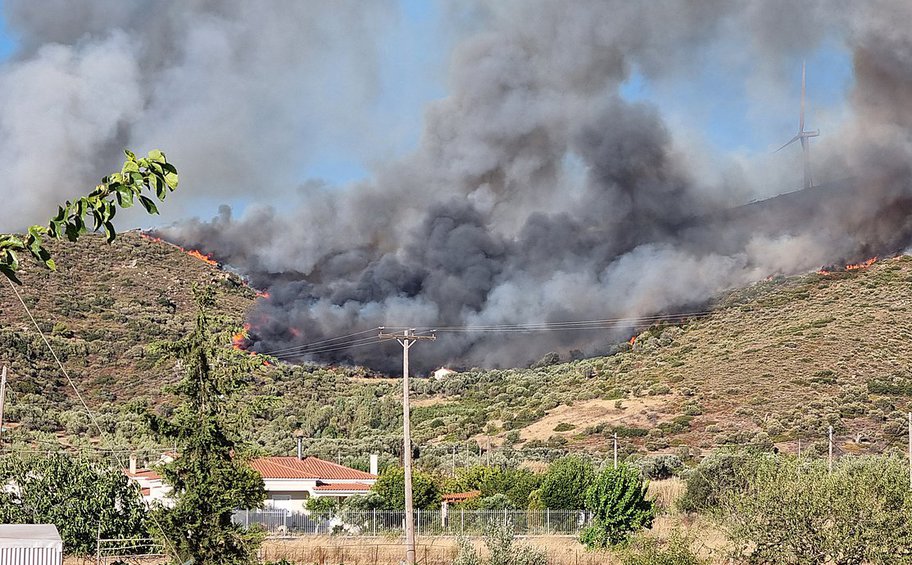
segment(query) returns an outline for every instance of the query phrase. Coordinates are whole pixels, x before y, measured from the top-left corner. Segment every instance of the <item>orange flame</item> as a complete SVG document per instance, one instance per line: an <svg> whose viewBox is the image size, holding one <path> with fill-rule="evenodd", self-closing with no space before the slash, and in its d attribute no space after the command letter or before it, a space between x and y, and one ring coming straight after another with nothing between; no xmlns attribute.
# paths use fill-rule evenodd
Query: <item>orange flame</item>
<svg viewBox="0 0 912 565"><path fill-rule="evenodd" d="M244 324L243 329L233 335L232 340L232 347L237 350L245 350L246 348L248 337L248 332L250 328L250 324Z"/></svg>
<svg viewBox="0 0 912 565"><path fill-rule="evenodd" d="M878 259L877 255L865 261L858 263L845 265L844 270L849 271L862 270L867 268L874 264ZM817 271L817 275L828 275L834 272L827 269L821 269Z"/></svg>
<svg viewBox="0 0 912 565"><path fill-rule="evenodd" d="M214 266L218 266L218 262L212 259L210 255L204 254L196 250L183 250L190 256L200 260Z"/></svg>
<svg viewBox="0 0 912 565"><path fill-rule="evenodd" d="M271 294L267 291L255 291L256 293L256 297L259 298L269 299Z"/></svg>
<svg viewBox="0 0 912 565"><path fill-rule="evenodd" d="M858 270L866 268L871 266L877 261L878 257L875 256L861 263L854 264L850 265L846 265L845 270Z"/></svg>
<svg viewBox="0 0 912 565"><path fill-rule="evenodd" d="M210 254L204 254L196 250L188 250L180 246L174 245L183 252L197 259L214 266L219 267L219 263L212 258ZM148 235L144 233L140 233L141 237L153 242L160 243L165 243L169 245L173 245L159 238Z"/></svg>
<svg viewBox="0 0 912 565"><path fill-rule="evenodd" d="M628 341L628 343L632 346L636 343L637 337L638 336L632 336Z"/></svg>

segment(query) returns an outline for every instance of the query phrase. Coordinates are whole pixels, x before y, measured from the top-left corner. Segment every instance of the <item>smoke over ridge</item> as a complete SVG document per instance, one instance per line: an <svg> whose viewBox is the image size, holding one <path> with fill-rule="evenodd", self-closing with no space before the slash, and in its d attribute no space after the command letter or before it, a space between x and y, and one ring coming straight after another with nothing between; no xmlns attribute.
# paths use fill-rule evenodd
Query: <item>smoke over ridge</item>
<svg viewBox="0 0 912 565"><path fill-rule="evenodd" d="M907 2L662 2L518 0L474 3L468 28L454 48L447 71L448 95L427 107L419 146L406 156L378 165L369 179L341 187L306 181L285 206L251 205L239 218L225 205L214 219L181 221L160 231L166 238L209 252L271 292L250 314L255 351L273 351L381 325L472 326L636 316L677 310L701 303L720 290L778 273L789 274L908 247L912 142L912 31L902 25L912 14ZM103 149L135 143L161 145L195 183L188 189L210 195L289 192L298 182L288 146L307 152L297 140L316 114L294 109L312 99L343 125L370 119L367 102L377 82L375 52L392 6L379 3L290 3L292 14L239 2L199 3L76 4L74 22L64 24L30 4L13 2L7 10L11 24L25 31L22 55L0 74L0 125L9 140L0 142L0 161L8 163L10 179L40 191L12 196L15 211L40 209L35 198L53 196L60 182L33 152L49 143L79 177L98 169L93 157ZM819 188L738 209L744 202L788 190L799 176L798 150L771 158L721 153L664 117L657 106L623 97L622 87L636 73L657 85L673 85L703 71L707 61L743 57L751 61L750 94L776 103L797 79L794 62L826 41L836 41L854 54L854 76L849 105L811 147ZM442 364L500 366L526 363L550 350L602 351L622 333L576 332L483 336L463 331L413 350L420 369ZM23 105L41 105L34 83L72 89L66 115L46 118L72 120L72 132L47 141L17 119ZM326 60L341 61L361 87L330 104L312 76L331 76ZM320 360L345 360L390 370L399 364L391 349L372 347L333 351ZM84 82L119 85L102 101L86 98ZM797 115L797 100L788 98L784 112ZM0 211L0 225L22 215ZM174 140L181 160L163 140ZM157 13L146 28L145 11Z"/></svg>

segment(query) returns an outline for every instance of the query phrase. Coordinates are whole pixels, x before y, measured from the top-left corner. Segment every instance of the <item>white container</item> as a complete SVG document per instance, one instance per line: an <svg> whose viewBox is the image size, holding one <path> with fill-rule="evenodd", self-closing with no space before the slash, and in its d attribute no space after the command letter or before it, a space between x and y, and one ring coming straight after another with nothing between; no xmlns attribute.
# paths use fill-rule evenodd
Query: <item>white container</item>
<svg viewBox="0 0 912 565"><path fill-rule="evenodd" d="M63 559L63 544L56 527L52 525L0 525L0 565L62 565Z"/></svg>

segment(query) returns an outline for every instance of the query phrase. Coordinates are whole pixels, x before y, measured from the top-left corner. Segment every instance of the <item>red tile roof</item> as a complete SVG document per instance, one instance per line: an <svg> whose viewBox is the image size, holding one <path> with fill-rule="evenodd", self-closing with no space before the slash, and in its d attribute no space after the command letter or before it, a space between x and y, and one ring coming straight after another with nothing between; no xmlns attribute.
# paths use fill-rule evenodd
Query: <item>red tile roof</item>
<svg viewBox="0 0 912 565"><path fill-rule="evenodd" d="M310 457L300 460L295 457L263 457L251 460L250 465L266 479L304 479L347 480L366 480L377 479L375 475L319 459L315 457Z"/></svg>
<svg viewBox="0 0 912 565"><path fill-rule="evenodd" d="M444 494L442 497L443 502L451 503L455 503L464 502L478 497L481 495L481 491L476 490L465 492Z"/></svg>
<svg viewBox="0 0 912 565"><path fill-rule="evenodd" d="M150 480L156 480L161 479L160 475L154 471L149 469L137 469L135 473L130 473L129 469L123 469L124 474L131 478L138 478Z"/></svg>
<svg viewBox="0 0 912 565"><path fill-rule="evenodd" d="M372 486L364 483L326 483L315 486L315 490L320 491L369 491Z"/></svg>

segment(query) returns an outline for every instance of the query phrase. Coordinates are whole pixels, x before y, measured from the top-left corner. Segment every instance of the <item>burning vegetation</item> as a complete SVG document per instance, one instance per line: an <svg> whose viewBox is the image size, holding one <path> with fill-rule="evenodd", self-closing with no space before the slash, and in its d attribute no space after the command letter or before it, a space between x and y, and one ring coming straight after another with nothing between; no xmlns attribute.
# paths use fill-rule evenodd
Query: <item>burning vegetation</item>
<svg viewBox="0 0 912 565"><path fill-rule="evenodd" d="M852 264L848 264L841 268L837 266L829 266L822 268L817 271L817 274L822 275L827 275L838 272L854 271L866 269L876 263L878 259L876 256L859 263Z"/></svg>

